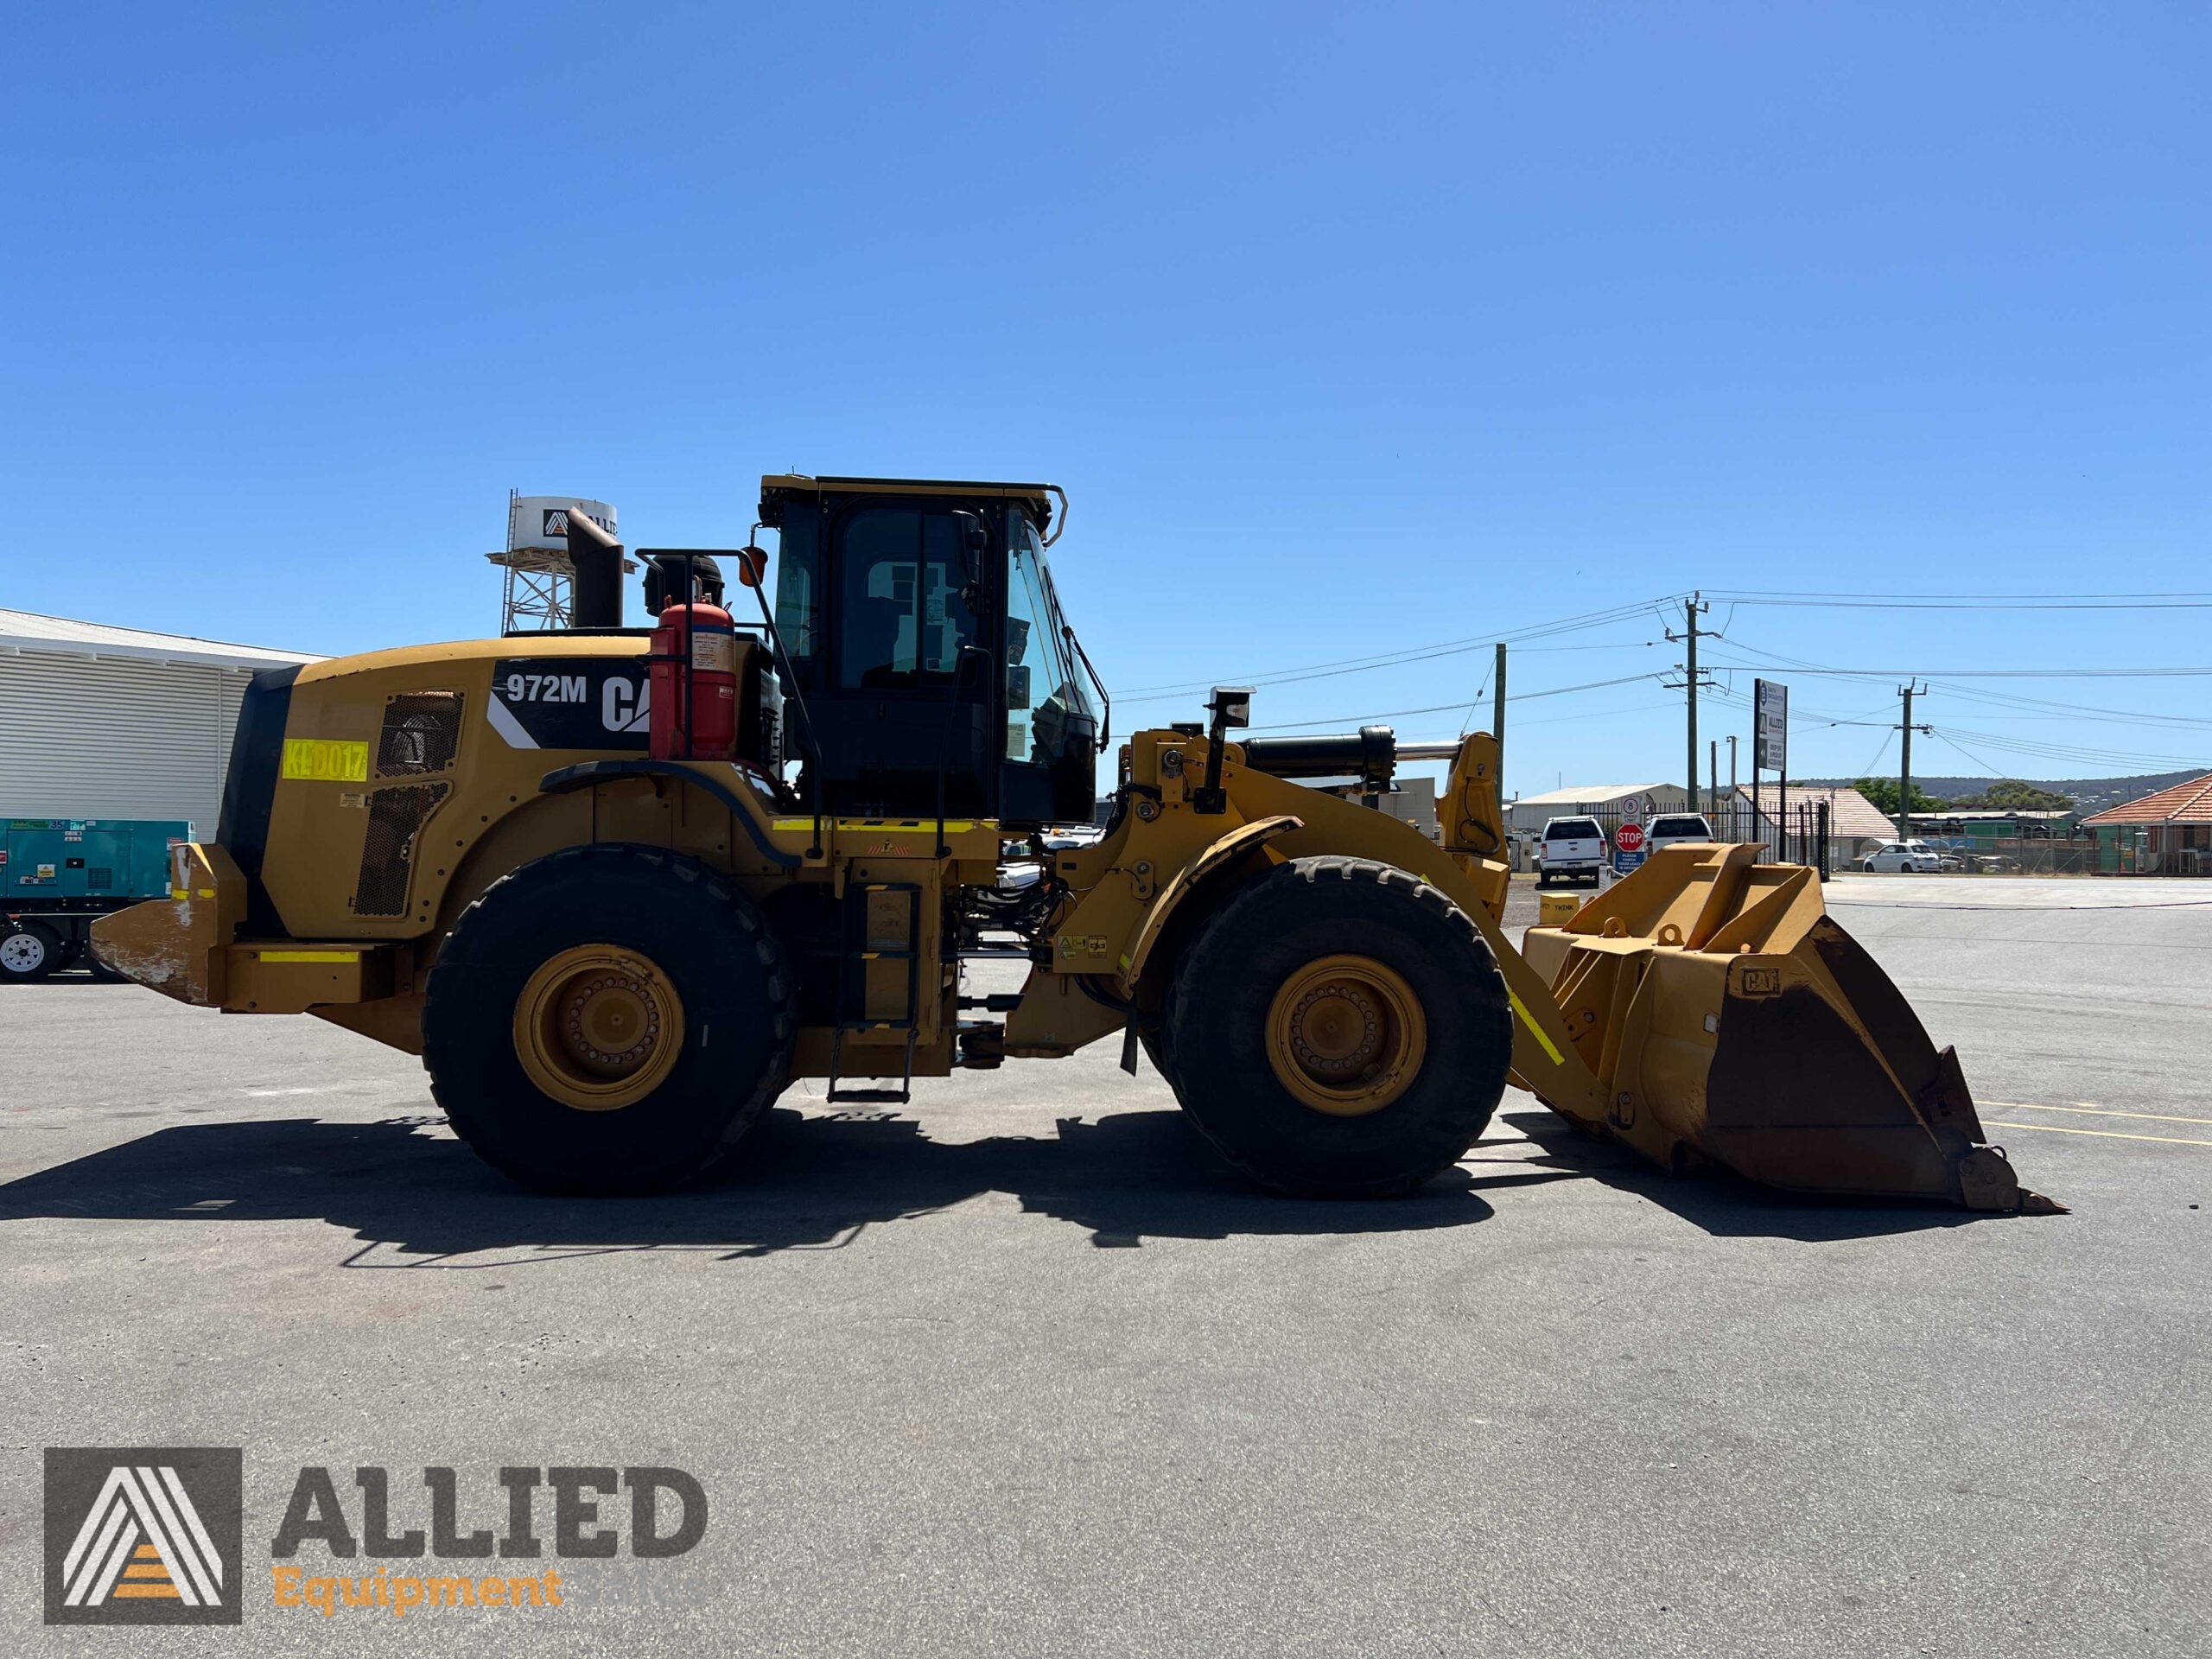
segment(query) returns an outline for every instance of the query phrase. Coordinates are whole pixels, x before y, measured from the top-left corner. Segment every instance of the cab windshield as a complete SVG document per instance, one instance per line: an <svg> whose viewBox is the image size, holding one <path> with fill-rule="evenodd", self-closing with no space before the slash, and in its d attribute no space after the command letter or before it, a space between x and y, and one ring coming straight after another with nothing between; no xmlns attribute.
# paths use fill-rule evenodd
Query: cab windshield
<svg viewBox="0 0 2212 1659"><path fill-rule="evenodd" d="M1010 543L1007 644L1005 672L1007 710L1005 755L1008 760L1050 763L1065 752L1071 724L1083 721L1095 733L1097 714L1073 652L1038 531L1025 514L1016 512Z"/></svg>

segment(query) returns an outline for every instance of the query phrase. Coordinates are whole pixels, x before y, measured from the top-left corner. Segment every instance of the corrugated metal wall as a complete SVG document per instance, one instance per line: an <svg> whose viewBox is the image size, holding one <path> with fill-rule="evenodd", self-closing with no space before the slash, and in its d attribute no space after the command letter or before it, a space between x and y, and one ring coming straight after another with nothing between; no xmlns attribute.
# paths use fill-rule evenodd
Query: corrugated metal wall
<svg viewBox="0 0 2212 1659"><path fill-rule="evenodd" d="M188 818L196 837L213 838L217 828L221 789L239 702L252 673L245 670L26 651L0 653L0 817Z"/></svg>

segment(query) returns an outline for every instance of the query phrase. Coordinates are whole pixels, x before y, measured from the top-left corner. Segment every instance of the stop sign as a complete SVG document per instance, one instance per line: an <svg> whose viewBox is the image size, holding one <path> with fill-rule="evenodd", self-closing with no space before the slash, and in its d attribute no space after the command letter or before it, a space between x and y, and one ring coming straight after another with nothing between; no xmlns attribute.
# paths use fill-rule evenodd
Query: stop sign
<svg viewBox="0 0 2212 1659"><path fill-rule="evenodd" d="M1615 841L1618 850L1626 853L1633 853L1641 849L1644 843L1644 832L1640 824L1633 822L1623 822L1616 832Z"/></svg>

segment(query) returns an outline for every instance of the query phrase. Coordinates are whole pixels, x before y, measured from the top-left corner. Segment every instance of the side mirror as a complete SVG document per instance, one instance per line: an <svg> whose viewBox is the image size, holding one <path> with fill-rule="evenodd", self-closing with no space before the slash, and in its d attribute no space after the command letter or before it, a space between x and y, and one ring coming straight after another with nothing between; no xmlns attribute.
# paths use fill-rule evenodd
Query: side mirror
<svg viewBox="0 0 2212 1659"><path fill-rule="evenodd" d="M972 613L976 611L980 593L982 561L988 550L988 534L982 515L970 510L954 510L949 515L954 524L964 579L960 591L963 602Z"/></svg>
<svg viewBox="0 0 2212 1659"><path fill-rule="evenodd" d="M1249 727L1250 707L1254 688L1217 688L1214 690L1206 708L1213 718L1217 731Z"/></svg>
<svg viewBox="0 0 2212 1659"><path fill-rule="evenodd" d="M957 530L963 557L971 572L976 569L988 545L988 532L982 515L970 510L955 510L950 514Z"/></svg>
<svg viewBox="0 0 2212 1659"><path fill-rule="evenodd" d="M741 586L760 589L764 584L766 569L768 556L766 551L758 546L750 544L737 552L737 578Z"/></svg>
<svg viewBox="0 0 2212 1659"><path fill-rule="evenodd" d="M1225 795L1221 786L1225 736L1227 730L1249 727L1253 688L1216 687L1206 707L1211 717L1205 782L1192 800L1194 810L1205 814L1218 814L1225 810Z"/></svg>

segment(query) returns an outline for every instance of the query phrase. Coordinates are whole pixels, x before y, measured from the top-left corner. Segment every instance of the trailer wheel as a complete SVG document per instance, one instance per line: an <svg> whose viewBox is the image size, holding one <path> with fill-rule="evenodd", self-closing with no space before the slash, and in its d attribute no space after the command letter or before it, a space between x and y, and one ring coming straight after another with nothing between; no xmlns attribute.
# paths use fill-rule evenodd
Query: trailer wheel
<svg viewBox="0 0 2212 1659"><path fill-rule="evenodd" d="M751 900L702 862L654 848L611 843L565 849L511 871L462 912L430 974L423 1015L423 1052L434 1094L457 1133L492 1165L530 1185L569 1192L635 1192L664 1189L698 1177L727 1156L785 1085L796 1030L797 988L776 937Z"/></svg>
<svg viewBox="0 0 2212 1659"><path fill-rule="evenodd" d="M60 964L61 949L59 938L50 928L36 921L21 921L0 937L0 976L10 981L27 982L42 979L53 974Z"/></svg>
<svg viewBox="0 0 2212 1659"><path fill-rule="evenodd" d="M1366 860L1336 856L1300 859L1277 868L1233 898L1204 930L1179 970L1166 1042L1183 1109L1226 1160L1265 1185L1302 1195L1375 1198L1408 1192L1455 1162L1483 1132L1502 1096L1511 1052L1511 1011L1502 975L1473 922L1438 889L1399 869Z"/></svg>

